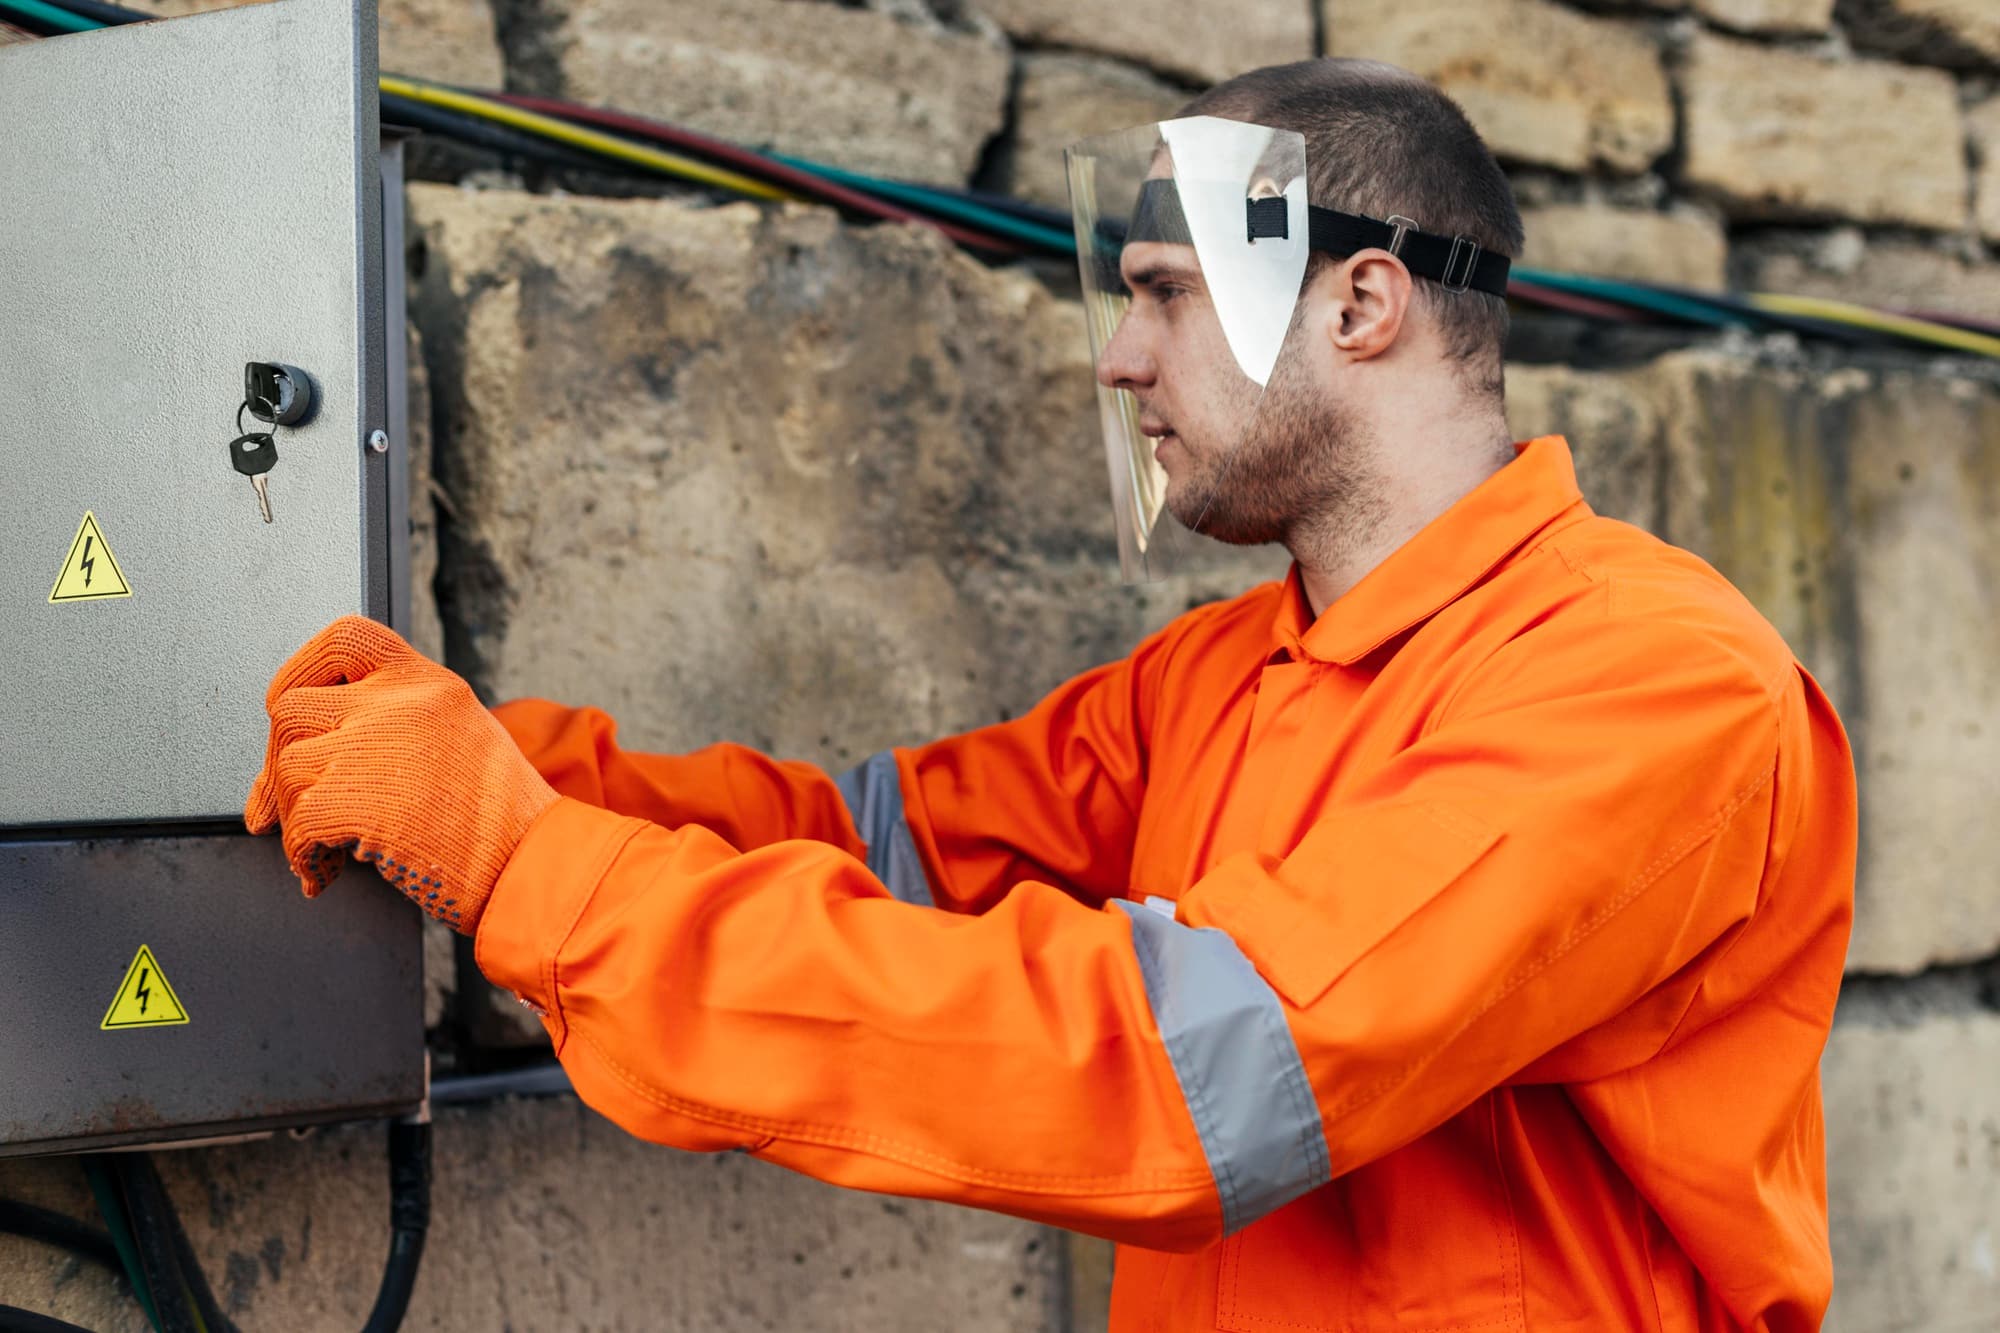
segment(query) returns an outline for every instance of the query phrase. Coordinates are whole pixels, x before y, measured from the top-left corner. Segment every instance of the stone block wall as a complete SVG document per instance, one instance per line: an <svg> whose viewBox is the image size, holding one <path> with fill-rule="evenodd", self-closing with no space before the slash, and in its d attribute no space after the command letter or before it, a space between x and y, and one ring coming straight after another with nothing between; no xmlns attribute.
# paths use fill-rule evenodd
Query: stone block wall
<svg viewBox="0 0 2000 1333"><path fill-rule="evenodd" d="M492 697L539 693L609 708L630 744L673 749L727 737L836 767L878 748L1004 718L1186 608L1282 571L1276 552L1224 552L1167 585L1118 587L1080 314L1061 265L984 265L926 231L852 225L819 208L740 204L673 188L638 190L457 150L423 154L408 197L419 559L434 572L417 637ZM853 169L1063 201L1062 143L1159 115L1239 69L1326 52L1377 57L1417 69L1457 96L1509 169L1525 210L1529 264L1578 272L2000 315L2000 9L1990 0L1120 0L658 0L382 0L383 68L604 103ZM1592 500L1713 560L1772 618L1833 696L1851 730L1863 786L1863 848L1849 979L1825 1068L1838 1333L1992 1327L2000 1290L2000 838L1988 813L2000 744L2000 372L1968 357L1850 353L1787 339L1645 340L1525 317L1508 384L1517 433L1567 432ZM410 1329L965 1330L1084 1333L1104 1320L1106 1248L991 1215L837 1192L750 1160L683 1157L634 1142L569 1099L456 1109L440 1116L437 1222ZM162 1155L163 1170L222 1298L244 1329L335 1330L361 1322L379 1270L387 1204L378 1128L358 1126ZM461 943L431 936L426 1020L440 1074L534 1057L541 1031L481 983ZM0 1297L108 1331L145 1326L113 1279L0 1237ZM0 1161L0 1194L91 1212L71 1163ZM166 15L227 0L133 0Z"/></svg>

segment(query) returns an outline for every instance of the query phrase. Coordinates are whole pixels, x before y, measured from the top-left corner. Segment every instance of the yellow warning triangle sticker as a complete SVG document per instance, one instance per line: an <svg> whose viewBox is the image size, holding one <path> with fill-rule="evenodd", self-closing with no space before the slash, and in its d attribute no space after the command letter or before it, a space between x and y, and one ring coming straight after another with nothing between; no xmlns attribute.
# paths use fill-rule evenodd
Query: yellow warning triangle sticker
<svg viewBox="0 0 2000 1333"><path fill-rule="evenodd" d="M188 1015L147 947L141 944L100 1026L102 1030L184 1024L189 1022Z"/></svg>
<svg viewBox="0 0 2000 1333"><path fill-rule="evenodd" d="M66 559L48 598L49 603L128 597L133 594L100 530L93 512L86 511Z"/></svg>

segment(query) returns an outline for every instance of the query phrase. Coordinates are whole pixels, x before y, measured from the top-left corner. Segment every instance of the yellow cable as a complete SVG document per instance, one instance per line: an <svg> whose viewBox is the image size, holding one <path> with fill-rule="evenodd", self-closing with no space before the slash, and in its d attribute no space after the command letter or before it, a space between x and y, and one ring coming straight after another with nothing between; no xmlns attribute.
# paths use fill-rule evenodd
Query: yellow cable
<svg viewBox="0 0 2000 1333"><path fill-rule="evenodd" d="M726 189L754 198L773 201L793 200L799 197L757 179L676 154L636 144L624 139L471 94L423 84L398 76L384 75L379 79L382 91L481 118L693 181Z"/></svg>
<svg viewBox="0 0 2000 1333"><path fill-rule="evenodd" d="M2000 358L2000 338L1924 320L1915 319L1841 301L1820 298L1763 293L1749 293L1748 300L1759 308L1894 334L1935 345Z"/></svg>

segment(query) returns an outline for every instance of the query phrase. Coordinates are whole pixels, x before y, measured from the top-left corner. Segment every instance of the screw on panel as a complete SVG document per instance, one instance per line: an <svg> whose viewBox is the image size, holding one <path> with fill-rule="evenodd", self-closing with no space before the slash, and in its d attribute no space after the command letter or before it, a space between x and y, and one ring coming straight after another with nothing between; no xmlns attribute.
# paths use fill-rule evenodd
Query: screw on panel
<svg viewBox="0 0 2000 1333"><path fill-rule="evenodd" d="M376 428L368 438L368 446L374 453L386 453L389 447L389 441L385 431Z"/></svg>

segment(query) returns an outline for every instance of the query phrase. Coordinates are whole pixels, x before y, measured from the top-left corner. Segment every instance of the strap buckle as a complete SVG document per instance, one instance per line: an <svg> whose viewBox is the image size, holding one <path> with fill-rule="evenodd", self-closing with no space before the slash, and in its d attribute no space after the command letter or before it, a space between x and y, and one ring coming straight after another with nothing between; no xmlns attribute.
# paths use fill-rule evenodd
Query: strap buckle
<svg viewBox="0 0 2000 1333"><path fill-rule="evenodd" d="M1481 247L1467 236L1457 235L1453 237L1452 247L1440 279L1441 286L1448 292L1461 293L1468 290L1481 252ZM1462 253L1466 256L1461 274L1460 269L1460 257Z"/></svg>
<svg viewBox="0 0 2000 1333"><path fill-rule="evenodd" d="M1281 195L1250 199L1246 200L1247 239L1251 245L1261 238L1289 239L1288 199Z"/></svg>
<svg viewBox="0 0 2000 1333"><path fill-rule="evenodd" d="M1391 215L1386 221L1394 231L1388 249L1389 253L1400 258L1400 252L1406 234L1411 230L1421 231L1421 226L1414 219L1399 215Z"/></svg>

